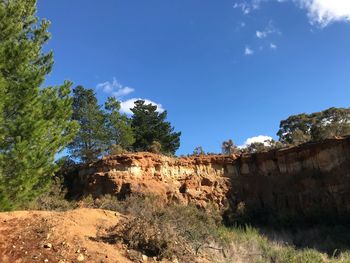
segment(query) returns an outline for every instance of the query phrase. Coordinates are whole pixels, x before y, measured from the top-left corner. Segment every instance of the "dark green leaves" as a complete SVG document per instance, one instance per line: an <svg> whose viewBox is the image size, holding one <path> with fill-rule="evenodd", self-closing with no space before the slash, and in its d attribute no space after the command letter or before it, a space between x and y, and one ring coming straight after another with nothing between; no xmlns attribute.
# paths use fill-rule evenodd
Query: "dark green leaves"
<svg viewBox="0 0 350 263"><path fill-rule="evenodd" d="M71 107L72 101L69 95L71 83L67 82L60 86L41 89L46 76L51 70L53 63L53 57L51 52L44 54L41 47L47 42L50 36L48 32L49 22L45 21L38 21L36 15L36 0L12 0L10 1L1 1L0 6L0 210L8 210L18 208L23 204L32 200L42 193L47 187L51 177L57 168L54 162L55 155L60 151L71 141L75 134L77 126L75 122L71 120L72 109Z"/></svg>
<svg viewBox="0 0 350 263"><path fill-rule="evenodd" d="M150 146L155 142L160 143L161 147L161 152L167 154L174 154L180 145L180 140L181 132L174 132L174 129L169 122L166 121L167 113L166 111L159 113L157 111L157 106L150 104L145 104L145 101L141 100L135 101L135 107L131 110L133 113L132 120L131 124L135 134L134 150L139 151L146 151L150 150Z"/></svg>

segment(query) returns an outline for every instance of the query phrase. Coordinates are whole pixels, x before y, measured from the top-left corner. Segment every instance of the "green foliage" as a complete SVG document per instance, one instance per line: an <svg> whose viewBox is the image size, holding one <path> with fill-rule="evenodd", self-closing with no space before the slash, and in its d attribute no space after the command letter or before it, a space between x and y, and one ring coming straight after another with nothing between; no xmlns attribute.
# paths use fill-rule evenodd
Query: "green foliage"
<svg viewBox="0 0 350 263"><path fill-rule="evenodd" d="M113 97L109 97L105 105L105 110L102 110L98 103L93 90L79 86L74 89L73 115L72 119L77 121L80 125L80 129L75 139L68 147L72 157L86 163L94 161L106 153L113 154L120 154L129 151L150 151L155 153L172 154L177 150L180 144L180 133L173 132L173 128L170 125L170 123L165 121L167 115L166 112L158 113L156 106L144 104L144 101L136 101L135 106L132 110L134 114L131 119L124 114L120 114L120 102Z"/></svg>
<svg viewBox="0 0 350 263"><path fill-rule="evenodd" d="M295 145L311 141L316 141L337 136L341 136L350 134L350 108L330 108L323 111L310 114L304 114L306 113L291 116L285 120L282 120L280 124L280 128L277 134L281 143Z"/></svg>
<svg viewBox="0 0 350 263"><path fill-rule="evenodd" d="M350 135L350 108L331 108L317 114L316 124L311 131L312 136L313 140L320 140L337 136Z"/></svg>
<svg viewBox="0 0 350 263"><path fill-rule="evenodd" d="M70 82L65 82L62 86L40 89L46 76L51 70L53 63L53 52L43 53L42 47L50 37L48 32L49 22L45 20L39 21L36 16L36 0L31 0L0 1L0 136L0 210L7 210L14 209L34 199L47 189L51 177L57 168L54 162L55 154L63 149L73 138L77 128L76 123L70 120L71 114Z"/></svg>
<svg viewBox="0 0 350 263"><path fill-rule="evenodd" d="M165 154L174 154L180 145L180 132L174 132L174 129L169 122L166 122L167 112L165 111L161 113L157 113L157 106L150 104L145 104L145 101L139 100L135 102L135 107L131 110L133 113L131 125L134 131L135 137L135 141L133 147L135 151L149 151L152 144L155 140L161 144L161 152Z"/></svg>
<svg viewBox="0 0 350 263"><path fill-rule="evenodd" d="M106 126L108 134L109 145L116 145L120 146L123 150L131 150L132 146L135 141L135 137L131 126L131 122L129 118L124 114L120 114L120 102L113 97L109 97L105 104L106 116Z"/></svg>
<svg viewBox="0 0 350 263"><path fill-rule="evenodd" d="M108 147L108 132L105 125L105 121L106 121L104 113L98 103L94 91L91 89L86 89L81 86L77 86L73 91L73 112L72 119L80 124L80 128L76 136L73 141L68 147L72 157L87 163L97 160L106 150Z"/></svg>

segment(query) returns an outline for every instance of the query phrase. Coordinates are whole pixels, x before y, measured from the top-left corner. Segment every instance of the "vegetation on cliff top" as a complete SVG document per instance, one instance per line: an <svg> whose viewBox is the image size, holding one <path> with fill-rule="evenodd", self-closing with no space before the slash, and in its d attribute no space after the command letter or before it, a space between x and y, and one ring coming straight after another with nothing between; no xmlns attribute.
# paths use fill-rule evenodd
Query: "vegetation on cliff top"
<svg viewBox="0 0 350 263"><path fill-rule="evenodd" d="M166 121L167 112L158 113L156 105L147 104L142 100L135 101L135 106L132 110L133 114L130 118L125 114L120 114L120 103L113 97L109 97L105 105L104 109L99 105L95 94L93 90L78 86L73 91L73 114L72 119L78 122L80 126L78 133L68 148L72 158L85 163L95 161L103 155L108 154L116 154L125 151L149 151L166 154L174 154L180 145L180 132L175 132L170 123Z"/></svg>
<svg viewBox="0 0 350 263"><path fill-rule="evenodd" d="M304 113L290 116L286 119L280 122L280 127L277 133L280 141L268 140L261 142L254 142L245 146L240 148L235 145L232 139L222 142L222 154L229 154L252 153L267 151L274 149L279 149L285 147L295 146L303 143L321 141L333 137L350 135L350 108L336 108L332 107L323 111L307 114Z"/></svg>

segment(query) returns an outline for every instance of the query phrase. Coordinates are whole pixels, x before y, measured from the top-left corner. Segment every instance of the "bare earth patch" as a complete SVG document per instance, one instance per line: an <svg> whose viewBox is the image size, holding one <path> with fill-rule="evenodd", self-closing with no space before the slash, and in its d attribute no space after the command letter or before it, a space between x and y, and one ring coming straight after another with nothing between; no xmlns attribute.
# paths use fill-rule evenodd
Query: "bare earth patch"
<svg viewBox="0 0 350 263"><path fill-rule="evenodd" d="M61 263L80 262L99 262L103 263L116 262L131 262L127 256L127 248L122 244L107 242L98 238L107 234L107 230L117 224L124 216L114 212L96 209L90 209L83 208L65 212L27 211L23 211L7 213L0 213L0 262L4 263L45 262L57 262Z"/></svg>

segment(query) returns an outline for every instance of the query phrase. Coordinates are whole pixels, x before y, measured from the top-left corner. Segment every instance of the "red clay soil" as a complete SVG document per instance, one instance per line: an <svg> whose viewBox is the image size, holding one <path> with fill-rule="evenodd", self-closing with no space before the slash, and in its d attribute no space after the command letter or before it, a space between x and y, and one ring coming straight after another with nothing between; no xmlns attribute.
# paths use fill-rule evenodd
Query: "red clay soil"
<svg viewBox="0 0 350 263"><path fill-rule="evenodd" d="M99 238L105 234L109 228L116 225L123 216L115 212L93 209L84 209L84 208L66 212L23 211L7 213L0 213L0 263L51 262L60 263L83 262L113 263L118 262L122 263L135 262L128 259L127 250L126 246L122 244L115 244Z"/></svg>

